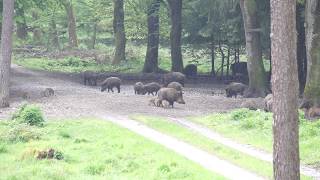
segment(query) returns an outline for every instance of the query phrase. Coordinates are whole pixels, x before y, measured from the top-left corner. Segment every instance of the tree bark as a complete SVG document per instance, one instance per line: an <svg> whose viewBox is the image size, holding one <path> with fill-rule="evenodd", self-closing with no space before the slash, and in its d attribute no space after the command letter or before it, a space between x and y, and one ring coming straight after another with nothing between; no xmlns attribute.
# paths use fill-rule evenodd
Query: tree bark
<svg viewBox="0 0 320 180"><path fill-rule="evenodd" d="M213 35L212 34L211 41L212 39L211 46L211 75L214 76L216 75L215 68L215 44L213 39Z"/></svg>
<svg viewBox="0 0 320 180"><path fill-rule="evenodd" d="M12 53L12 36L13 26L14 4L14 0L3 0L3 9L2 18L3 16L2 23L3 25L1 35L2 39L1 40L0 64L0 108L7 107L9 106L9 102L10 96L9 98L10 74L11 57Z"/></svg>
<svg viewBox="0 0 320 180"><path fill-rule="evenodd" d="M245 94L246 97L264 97L267 92L266 77L262 59L262 49L260 37L261 29L258 17L257 8L257 4L256 0L240 0L240 5L242 13L244 24L246 43L246 49L248 58L248 62L247 64L248 68L249 82L249 87Z"/></svg>
<svg viewBox="0 0 320 180"><path fill-rule="evenodd" d="M224 64L225 56L220 40L219 43L219 50L221 54L221 78L223 78L224 74Z"/></svg>
<svg viewBox="0 0 320 180"><path fill-rule="evenodd" d="M113 60L113 64L119 64L120 62L125 60L125 56L126 40L124 22L124 4L123 0L114 0L114 14L113 25L115 40L115 47L116 45L115 51L115 55Z"/></svg>
<svg viewBox="0 0 320 180"><path fill-rule="evenodd" d="M154 0L149 7L148 12L148 43L147 48L146 57L144 65L143 72L147 73L156 72L158 71L158 59L159 39L159 18L160 0Z"/></svg>
<svg viewBox="0 0 320 180"><path fill-rule="evenodd" d="M306 0L306 36L307 58L307 69L308 67L307 74L307 80L304 92L304 97L305 101L310 101L313 106L320 107L320 2L317 0Z"/></svg>
<svg viewBox="0 0 320 180"><path fill-rule="evenodd" d="M16 15L22 19L19 21L17 21L17 33L16 33L18 38L21 39L26 39L28 34L26 21L25 16L25 15L23 7L19 8L17 8Z"/></svg>
<svg viewBox="0 0 320 180"><path fill-rule="evenodd" d="M67 15L68 20L68 24L69 42L69 48L74 48L78 47L78 42L76 28L76 21L75 16L73 10L72 0L67 0L62 2L65 8Z"/></svg>
<svg viewBox="0 0 320 180"><path fill-rule="evenodd" d="M60 50L59 39L57 30L56 25L56 23L54 17L52 17L52 18L49 25L50 27L50 37L48 39L49 43L48 44L48 50L56 49ZM51 44L50 42L51 40Z"/></svg>
<svg viewBox="0 0 320 180"><path fill-rule="evenodd" d="M298 115L298 109L297 105L298 97L298 86L297 63L296 49L297 47L296 14L296 0L271 0L271 38L272 60L272 67L273 110L273 119L274 117L273 128L274 141L273 148L273 155L274 179L279 180L300 180L299 140Z"/></svg>
<svg viewBox="0 0 320 180"><path fill-rule="evenodd" d="M181 43L182 23L182 0L167 0L170 8L171 26L170 40L171 46L171 51L172 69L170 70L177 72L183 72L183 63L181 49Z"/></svg>
<svg viewBox="0 0 320 180"><path fill-rule="evenodd" d="M228 80L229 77L229 73L230 59L231 48L229 47L228 46L227 57L227 62L226 67L227 65L227 69L226 76Z"/></svg>
<svg viewBox="0 0 320 180"><path fill-rule="evenodd" d="M96 40L97 34L97 21L95 21L93 25L93 31L92 40L91 49L95 49Z"/></svg>
<svg viewBox="0 0 320 180"><path fill-rule="evenodd" d="M33 41L36 43L41 43L41 33L42 35L40 27L36 25L36 26L33 27ZM37 21L39 20L39 16L37 12L33 11L32 14L33 21Z"/></svg>

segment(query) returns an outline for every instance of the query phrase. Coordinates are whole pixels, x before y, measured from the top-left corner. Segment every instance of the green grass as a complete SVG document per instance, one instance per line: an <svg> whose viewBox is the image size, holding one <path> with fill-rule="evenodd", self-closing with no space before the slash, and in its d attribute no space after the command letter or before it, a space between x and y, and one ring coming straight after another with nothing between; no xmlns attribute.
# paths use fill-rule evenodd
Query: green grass
<svg viewBox="0 0 320 180"><path fill-rule="evenodd" d="M241 143L246 144L250 144L256 147L271 153L273 140L272 139L272 113L268 113L261 111L252 111L245 109L240 109L229 113L215 114L202 117L189 118L194 122L201 124L225 136L233 139ZM320 155L319 151L320 145L320 120L313 122L304 119L302 111L299 115L300 119L300 157L303 163L320 169Z"/></svg>
<svg viewBox="0 0 320 180"><path fill-rule="evenodd" d="M209 171L160 145L154 143L125 129L119 127L108 122L88 119L83 120L49 121L45 123L43 127L33 127L36 132L40 134L40 139L31 139L27 141L17 141L13 142L6 139L6 133L15 125L7 121L0 122L0 157L1 161L0 166L0 179L118 179L194 179L223 179L225 178ZM52 148L61 152L64 158L63 160L37 160L32 153L35 150L43 150L48 148Z"/></svg>
<svg viewBox="0 0 320 180"><path fill-rule="evenodd" d="M265 162L232 149L225 146L207 138L197 133L185 128L180 125L162 118L145 116L139 115L131 117L134 119L146 125L159 131L177 138L185 142L200 148L221 158L229 161L243 168L260 175L265 177L272 178L272 167L271 163Z"/></svg>

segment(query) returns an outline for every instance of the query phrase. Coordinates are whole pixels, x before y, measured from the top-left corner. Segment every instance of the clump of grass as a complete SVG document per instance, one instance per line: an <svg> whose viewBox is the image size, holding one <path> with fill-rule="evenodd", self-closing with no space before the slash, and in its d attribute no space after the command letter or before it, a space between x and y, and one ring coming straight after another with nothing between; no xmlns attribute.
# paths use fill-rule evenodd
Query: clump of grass
<svg viewBox="0 0 320 180"><path fill-rule="evenodd" d="M3 135L2 139L4 139L9 142L13 143L22 142L28 142L31 140L39 140L41 136L41 134L38 129L35 128L26 124L17 124L12 127Z"/></svg>
<svg viewBox="0 0 320 180"><path fill-rule="evenodd" d="M66 138L71 138L71 136L68 132L64 131L60 131L59 134L61 137Z"/></svg>
<svg viewBox="0 0 320 180"><path fill-rule="evenodd" d="M7 153L8 152L7 147L4 143L0 142L0 154L3 153Z"/></svg>
<svg viewBox="0 0 320 180"><path fill-rule="evenodd" d="M38 106L34 105L24 104L18 110L18 111L13 114L12 119L12 120L20 123L24 123L31 126L43 126L44 119L41 110Z"/></svg>

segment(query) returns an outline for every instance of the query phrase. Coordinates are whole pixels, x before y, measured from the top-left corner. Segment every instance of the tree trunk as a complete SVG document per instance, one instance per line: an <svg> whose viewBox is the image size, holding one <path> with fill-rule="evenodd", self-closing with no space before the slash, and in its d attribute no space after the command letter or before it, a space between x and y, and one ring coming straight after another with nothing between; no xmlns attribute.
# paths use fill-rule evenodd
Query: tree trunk
<svg viewBox="0 0 320 180"><path fill-rule="evenodd" d="M148 41L146 57L144 66L143 71L143 72L147 73L156 72L158 71L158 58L159 38L159 18L160 0L154 0L149 7L148 12Z"/></svg>
<svg viewBox="0 0 320 180"><path fill-rule="evenodd" d="M48 39L49 41L48 46L49 44L48 48L49 50L56 49L60 50L59 39L57 30L56 25L56 23L54 17L52 17L52 18L49 25L50 27L50 37ZM51 40L51 44L50 42Z"/></svg>
<svg viewBox="0 0 320 180"><path fill-rule="evenodd" d="M96 40L97 32L97 21L95 21L93 25L93 31L92 40L91 49L95 49Z"/></svg>
<svg viewBox="0 0 320 180"><path fill-rule="evenodd" d="M245 94L246 97L264 97L267 92L266 77L262 59L262 49L260 37L261 29L258 17L256 0L240 0L240 5L242 13L244 23L246 43L246 49L248 58L248 62L247 64L248 68L249 82L249 87Z"/></svg>
<svg viewBox="0 0 320 180"><path fill-rule="evenodd" d="M231 54L230 50L231 52L230 47L228 47L227 56L227 65L226 63L227 69L227 73L226 71L227 80L229 77L229 73L230 59L230 52Z"/></svg>
<svg viewBox="0 0 320 180"><path fill-rule="evenodd" d="M314 106L320 107L320 12L320 2L317 0L307 0L306 7L306 36L307 58L307 69L308 67L307 74L307 80L304 92L304 97L305 101L309 101Z"/></svg>
<svg viewBox="0 0 320 180"><path fill-rule="evenodd" d="M41 44L41 33L42 35L40 27L36 25L36 26L33 27L33 40L34 42L39 44L40 42ZM38 21L39 19L38 13L34 11L33 10L32 15L33 21Z"/></svg>
<svg viewBox="0 0 320 180"><path fill-rule="evenodd" d="M182 23L182 0L167 0L169 4L170 8L171 26L170 40L171 46L171 53L172 67L172 71L181 72L183 72L183 63L181 49L181 43Z"/></svg>
<svg viewBox="0 0 320 180"><path fill-rule="evenodd" d="M25 16L24 10L22 6L21 8L17 8L16 14L19 18L20 17L18 21L17 22L17 37L20 39L26 39L28 34L26 21Z"/></svg>
<svg viewBox="0 0 320 180"><path fill-rule="evenodd" d="M225 55L223 49L221 45L221 42L219 42L219 50L221 54L221 80L223 78L224 74L224 65Z"/></svg>
<svg viewBox="0 0 320 180"><path fill-rule="evenodd" d="M211 47L211 75L214 76L216 75L215 68L215 44L213 39L213 35L212 37L211 40L212 38Z"/></svg>
<svg viewBox="0 0 320 180"><path fill-rule="evenodd" d="M303 11L304 13L304 5L302 5L299 3L297 3L297 11L296 15L297 27L298 34L297 45L297 59L298 67L299 87L299 92L302 93L303 93L306 81L306 75L305 66L307 65L306 62L307 57L306 56L306 52L305 33L304 20L302 16L301 15Z"/></svg>
<svg viewBox="0 0 320 180"><path fill-rule="evenodd" d="M76 21L75 16L73 10L72 0L67 0L62 2L65 8L67 15L68 20L68 24L69 42L69 48L74 48L78 47L78 42L76 28Z"/></svg>
<svg viewBox="0 0 320 180"><path fill-rule="evenodd" d="M0 108L7 107L9 107L9 102L10 96L9 98L10 74L11 57L12 53L12 36L13 26L14 4L14 0L3 0L3 4L2 23L3 24L1 36L2 37L1 42L0 63Z"/></svg>
<svg viewBox="0 0 320 180"><path fill-rule="evenodd" d="M115 55L113 60L113 64L119 64L120 62L125 60L125 56L126 40L124 24L124 4L123 0L114 0L114 14L113 25L115 40L115 47L116 45L115 51Z"/></svg>
<svg viewBox="0 0 320 180"><path fill-rule="evenodd" d="M274 120L273 127L274 140L273 149L273 155L274 179L279 180L300 180L299 147L298 109L297 105L298 97L298 83L296 50L297 46L296 17L296 0L271 0L271 28L272 68L273 108L273 116Z"/></svg>

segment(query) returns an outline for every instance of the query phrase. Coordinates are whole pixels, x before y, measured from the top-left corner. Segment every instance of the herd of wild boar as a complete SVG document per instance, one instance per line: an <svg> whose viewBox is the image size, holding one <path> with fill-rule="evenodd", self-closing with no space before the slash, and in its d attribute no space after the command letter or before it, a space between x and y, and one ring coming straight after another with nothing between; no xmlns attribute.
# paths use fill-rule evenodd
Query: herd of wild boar
<svg viewBox="0 0 320 180"><path fill-rule="evenodd" d="M155 82L147 83L145 84L141 82L136 82L133 87L134 94L139 95L146 95L158 96L153 98L149 100L149 105L153 105L159 107L173 107L175 101L180 104L185 104L183 97L183 88L185 84L186 77L183 73L177 72L169 72L171 73L164 74L162 80L162 84ZM108 77L100 84L101 88L101 92L106 91L110 92L114 92L115 87L119 94L121 90L120 87L122 82L120 78L116 77ZM237 98L238 95L243 95L247 87L245 84L237 82L232 82L227 85L225 89L226 97L233 97ZM97 80L98 74L84 74L84 85L97 85ZM267 96L265 100L265 111L271 111L272 103L272 97ZM249 104L248 106L253 106Z"/></svg>

